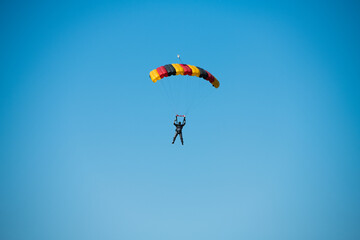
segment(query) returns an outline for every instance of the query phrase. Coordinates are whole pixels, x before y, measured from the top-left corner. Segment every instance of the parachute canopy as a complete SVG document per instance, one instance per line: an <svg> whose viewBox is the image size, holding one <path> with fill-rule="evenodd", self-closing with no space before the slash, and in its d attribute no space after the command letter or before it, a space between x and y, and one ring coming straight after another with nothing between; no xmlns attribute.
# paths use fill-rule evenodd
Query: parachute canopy
<svg viewBox="0 0 360 240"><path fill-rule="evenodd" d="M202 68L191 65L183 64L166 64L168 65L161 66L155 69L150 72L150 77L151 79L154 83L161 79L165 77L168 77L174 75L186 75L199 77L204 79L208 81L217 89L220 85L219 81L210 73Z"/></svg>

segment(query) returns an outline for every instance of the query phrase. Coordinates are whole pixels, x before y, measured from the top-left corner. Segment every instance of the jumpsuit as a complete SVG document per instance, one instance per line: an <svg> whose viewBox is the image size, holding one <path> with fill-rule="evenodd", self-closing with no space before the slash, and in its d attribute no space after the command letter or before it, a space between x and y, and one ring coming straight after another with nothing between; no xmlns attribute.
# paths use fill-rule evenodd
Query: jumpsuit
<svg viewBox="0 0 360 240"><path fill-rule="evenodd" d="M176 121L174 121L174 125L176 126L176 132L174 137L173 140L172 144L174 144L175 141L178 135L180 135L180 139L183 146L184 142L183 144L182 129L184 125L185 127L186 122L185 118L183 124L180 122L176 123Z"/></svg>

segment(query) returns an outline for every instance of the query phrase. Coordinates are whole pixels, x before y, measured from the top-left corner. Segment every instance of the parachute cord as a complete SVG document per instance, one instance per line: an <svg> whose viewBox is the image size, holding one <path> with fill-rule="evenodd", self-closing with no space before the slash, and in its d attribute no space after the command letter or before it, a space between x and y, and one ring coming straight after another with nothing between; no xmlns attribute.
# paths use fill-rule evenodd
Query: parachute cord
<svg viewBox="0 0 360 240"><path fill-rule="evenodd" d="M200 90L199 83L198 79L192 79L195 81L191 81L189 89L191 89L192 93L191 91L189 98L189 102L186 110L186 114L188 114L190 109L191 109L194 104L196 96L197 97L199 97L199 93L198 91Z"/></svg>
<svg viewBox="0 0 360 240"><path fill-rule="evenodd" d="M188 110L187 110L189 106L190 102L190 96L191 98L190 92L190 88L189 83L192 79L191 78L193 77L187 76L186 79L183 80L186 80L186 86L185 91L186 91L185 93L187 102L185 107L186 109L185 108L185 112L184 114L186 115Z"/></svg>
<svg viewBox="0 0 360 240"><path fill-rule="evenodd" d="M204 102L211 102L206 100L212 99L212 98L215 94L215 92L212 88L211 90L213 91L208 91L200 97L199 101L196 101L196 104L194 100L193 104L191 106L191 111L194 110L196 110L199 106L203 105L203 101ZM206 104L208 103L204 103Z"/></svg>
<svg viewBox="0 0 360 240"><path fill-rule="evenodd" d="M174 107L174 111L177 115L178 108L177 110L178 105L177 103L178 99L178 95L176 94L177 86L176 82L176 78L174 79L175 78L171 78L167 79L167 86L169 87L169 91L172 98L172 102Z"/></svg>
<svg viewBox="0 0 360 240"><path fill-rule="evenodd" d="M163 93L164 96L165 94L167 101L168 99L167 104L170 109L175 112L175 107L174 98L172 94L171 95L171 90L167 83L165 82L167 81L162 80L159 84L161 87L161 89Z"/></svg>
<svg viewBox="0 0 360 240"><path fill-rule="evenodd" d="M193 84L195 85L196 84L197 85L193 87L195 91L193 95L197 97L193 97L186 111L186 115L190 113L188 112L195 110L200 106L201 106L204 101L207 102L212 102L210 101L206 101L213 98L211 97L214 96L216 91L206 83L202 82L201 79L197 79L201 81L199 81ZM195 98L197 98L199 99L195 101ZM207 86L204 86L205 83Z"/></svg>
<svg viewBox="0 0 360 240"><path fill-rule="evenodd" d="M174 79L167 79L166 84L164 84L168 87L168 91L171 99L169 100L171 101L174 112L176 112L177 108L176 110L177 103L176 105L176 96L174 92L174 88L173 83L174 82L170 81Z"/></svg>
<svg viewBox="0 0 360 240"><path fill-rule="evenodd" d="M186 110L186 114L188 114L190 109L194 103L196 98L198 97L199 93L198 91L202 88L199 87L199 78L198 80L195 76L194 78L190 80L189 85L190 85L188 89L189 89L189 102Z"/></svg>
<svg viewBox="0 0 360 240"><path fill-rule="evenodd" d="M197 94L198 87L194 87L196 86L197 79L187 79L191 82L188 82L188 88L187 86L188 92L188 102L186 108L185 114L187 115L189 112L189 110L191 107L192 106Z"/></svg>

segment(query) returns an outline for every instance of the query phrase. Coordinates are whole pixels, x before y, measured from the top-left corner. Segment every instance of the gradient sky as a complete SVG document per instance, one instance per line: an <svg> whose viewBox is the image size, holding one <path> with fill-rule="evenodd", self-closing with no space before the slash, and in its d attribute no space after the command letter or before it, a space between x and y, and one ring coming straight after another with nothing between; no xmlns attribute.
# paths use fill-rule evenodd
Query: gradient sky
<svg viewBox="0 0 360 240"><path fill-rule="evenodd" d="M117 239L136 240L245 239L249 240L360 239L360 4L356 1L219 1L100 1L15 1L0 2L0 239L12 240ZM184 131L185 145L172 145L174 112L169 111L164 98L148 77L149 71L161 65L176 62L176 54L181 54L185 62L206 68L220 80L221 86L212 97L211 102L204 103L190 115Z"/></svg>

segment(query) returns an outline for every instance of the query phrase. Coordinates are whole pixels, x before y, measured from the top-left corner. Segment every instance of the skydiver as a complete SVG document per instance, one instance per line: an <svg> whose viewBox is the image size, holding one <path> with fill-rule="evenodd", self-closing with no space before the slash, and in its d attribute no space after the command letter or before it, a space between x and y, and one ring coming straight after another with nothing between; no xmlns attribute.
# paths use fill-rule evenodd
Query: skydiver
<svg viewBox="0 0 360 240"><path fill-rule="evenodd" d="M178 135L180 135L180 137L182 145L184 144L183 141L182 132L182 128L185 126L186 122L186 118L184 115L184 119L182 124L180 120L179 122L177 118L178 116L177 114L176 117L174 121L174 124L176 128L176 133L173 139L173 142L172 143L173 145Z"/></svg>

